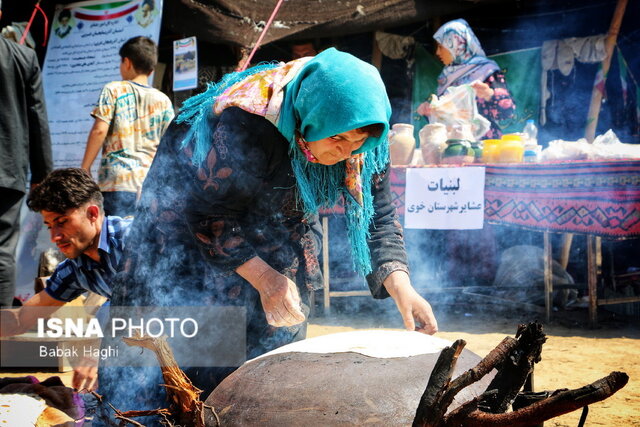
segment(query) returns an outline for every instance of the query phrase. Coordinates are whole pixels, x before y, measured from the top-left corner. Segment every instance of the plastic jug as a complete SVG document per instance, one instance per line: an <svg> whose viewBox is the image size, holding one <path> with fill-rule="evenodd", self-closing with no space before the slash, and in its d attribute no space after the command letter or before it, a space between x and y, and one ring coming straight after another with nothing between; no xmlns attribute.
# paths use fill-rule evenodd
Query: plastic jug
<svg viewBox="0 0 640 427"><path fill-rule="evenodd" d="M497 155L497 161L500 163L519 163L523 161L524 145L522 141L522 135L515 133L513 134L506 134L502 136L502 140L499 151Z"/></svg>
<svg viewBox="0 0 640 427"><path fill-rule="evenodd" d="M498 161L498 157L500 149L500 145L502 141L499 139L487 139L482 141L483 145L482 161L485 163L495 163Z"/></svg>

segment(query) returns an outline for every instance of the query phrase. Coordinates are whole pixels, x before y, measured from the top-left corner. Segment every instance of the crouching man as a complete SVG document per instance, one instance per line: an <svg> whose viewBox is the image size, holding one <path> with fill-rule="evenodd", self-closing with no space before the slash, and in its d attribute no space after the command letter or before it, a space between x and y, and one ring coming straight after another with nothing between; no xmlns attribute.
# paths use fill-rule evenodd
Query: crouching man
<svg viewBox="0 0 640 427"><path fill-rule="evenodd" d="M84 169L77 168L53 170L28 196L27 204L30 209L41 214L50 234L51 240L68 259L59 264L46 283L46 288L27 300L20 309L0 310L0 336L10 336L20 334L34 326L39 318L46 318L67 302L71 301L87 291L93 292L109 299L111 295L110 283L117 272L124 247L124 242L131 220L113 216L105 217L103 209L103 197L98 186ZM73 387L79 390L92 390L96 388L97 367L93 364L84 364L74 368Z"/></svg>

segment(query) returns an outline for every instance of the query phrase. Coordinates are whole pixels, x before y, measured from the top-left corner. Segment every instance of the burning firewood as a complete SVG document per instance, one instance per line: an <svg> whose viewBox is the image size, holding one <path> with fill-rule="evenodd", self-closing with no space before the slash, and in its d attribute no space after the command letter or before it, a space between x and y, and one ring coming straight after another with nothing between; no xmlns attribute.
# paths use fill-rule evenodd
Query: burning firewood
<svg viewBox="0 0 640 427"><path fill-rule="evenodd" d="M429 381L420 401L413 424L414 427L448 427L468 425L481 426L507 426L518 427L535 426L547 420L605 399L609 397L626 385L629 377L623 372L614 372L591 384L575 390L558 390L548 393L549 397L525 407L511 412L506 412L532 371L534 364L540 360L542 345L546 340L540 324L519 325L515 339L507 337L476 366L452 381L451 377L459 355L466 344L464 340L458 340L442 351L430 376ZM456 394L467 386L479 380L494 368L498 369L498 373L482 395L463 404L447 414L448 408Z"/></svg>
<svg viewBox="0 0 640 427"><path fill-rule="evenodd" d="M201 390L194 386L178 365L171 349L165 337L147 337L137 336L123 339L127 345L146 348L154 352L158 360L165 383L160 385L166 388L168 398L171 403L170 407L157 409L128 411L124 412L112 407L115 413L115 417L120 420L135 425L142 425L131 419L136 417L157 415L170 425L172 421L179 425L187 425L197 427L204 427L204 408L211 410L215 419L219 419L214 409L200 400Z"/></svg>

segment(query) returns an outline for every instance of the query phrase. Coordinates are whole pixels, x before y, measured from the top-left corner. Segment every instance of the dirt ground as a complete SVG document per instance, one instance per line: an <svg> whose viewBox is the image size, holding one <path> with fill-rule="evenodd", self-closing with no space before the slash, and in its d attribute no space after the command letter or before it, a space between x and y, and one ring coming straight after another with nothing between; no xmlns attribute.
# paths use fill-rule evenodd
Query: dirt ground
<svg viewBox="0 0 640 427"><path fill-rule="evenodd" d="M543 326L548 339L543 348L542 361L535 367L534 386L536 391L564 388L578 388L605 376L613 371L624 371L630 376L629 383L609 399L591 406L585 426L640 426L640 326L638 321L621 320L605 314L600 316L600 328L588 329L586 309L569 313L556 313L552 323ZM461 338L467 342L467 348L483 357L506 336L513 336L519 323L536 320L540 314L504 312L494 307L448 307L446 315L436 301L434 307L441 331L436 336L452 341ZM352 330L377 328L398 329L402 327L400 319L390 300L382 303L366 303L362 306L348 307L335 304L330 316L317 315L311 318L308 333L309 337ZM578 426L580 410L546 422L545 426L561 427ZM15 376L34 374L41 379L60 374L51 371L33 373L24 371L0 372L0 376ZM71 378L70 372L62 375L64 382L69 385Z"/></svg>

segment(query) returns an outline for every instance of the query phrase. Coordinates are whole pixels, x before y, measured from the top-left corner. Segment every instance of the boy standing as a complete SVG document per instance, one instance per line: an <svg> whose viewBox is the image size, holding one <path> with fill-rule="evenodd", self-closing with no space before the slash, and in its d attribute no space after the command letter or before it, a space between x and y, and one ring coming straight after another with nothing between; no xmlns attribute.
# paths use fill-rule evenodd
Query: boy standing
<svg viewBox="0 0 640 427"><path fill-rule="evenodd" d="M137 196L151 164L161 137L174 116L172 104L168 97L158 90L148 86L148 78L157 63L157 47L151 39L140 36L131 39L124 43L119 52L121 57L120 72L123 80L108 83L102 91L97 105L91 114L96 119L89 135L81 167L89 172L99 150L103 151L98 173L98 183L104 198L104 210L107 215L126 216L134 214Z"/></svg>

